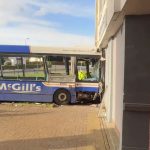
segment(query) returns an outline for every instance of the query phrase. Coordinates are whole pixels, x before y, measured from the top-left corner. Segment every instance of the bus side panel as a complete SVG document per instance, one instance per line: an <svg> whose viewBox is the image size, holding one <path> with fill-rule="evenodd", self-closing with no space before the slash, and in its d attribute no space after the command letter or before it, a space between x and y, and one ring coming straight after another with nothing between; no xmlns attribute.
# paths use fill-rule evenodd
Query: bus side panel
<svg viewBox="0 0 150 150"><path fill-rule="evenodd" d="M50 87L45 86L42 82L28 81L0 81L0 101L27 101L44 102L52 102L52 88Z"/></svg>
<svg viewBox="0 0 150 150"><path fill-rule="evenodd" d="M53 100L53 96L56 90L61 89L61 88L65 89L69 91L71 95L71 103L75 103L76 101L76 94L75 89L74 87L64 86L57 83L51 83L36 81L38 82L32 81L0 81L0 101L20 101L37 102L52 102Z"/></svg>
<svg viewBox="0 0 150 150"><path fill-rule="evenodd" d="M51 102L53 101L52 96L53 95L43 95L29 94L21 94L17 93L13 94L9 94L3 93L4 94L0 94L0 101L7 101L12 102L10 101L16 102L14 101L22 102L20 101L25 102Z"/></svg>
<svg viewBox="0 0 150 150"><path fill-rule="evenodd" d="M71 88L70 90L71 96L71 103L73 103L71 104L76 103L77 99L76 98L76 89L75 88Z"/></svg>
<svg viewBox="0 0 150 150"><path fill-rule="evenodd" d="M99 93L99 84L97 83L76 83L76 92L92 92Z"/></svg>
<svg viewBox="0 0 150 150"><path fill-rule="evenodd" d="M69 91L71 96L71 98L70 102L72 103L76 103L76 91L75 84L73 83L64 83L66 84L62 83L44 83L45 85L51 87L51 92L53 96L57 90L61 89L65 89Z"/></svg>

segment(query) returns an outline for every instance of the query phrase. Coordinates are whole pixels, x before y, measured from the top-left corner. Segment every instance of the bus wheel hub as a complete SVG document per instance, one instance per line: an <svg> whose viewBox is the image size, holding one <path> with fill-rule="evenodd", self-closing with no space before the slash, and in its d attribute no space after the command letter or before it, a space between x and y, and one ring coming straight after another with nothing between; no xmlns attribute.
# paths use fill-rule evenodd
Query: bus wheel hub
<svg viewBox="0 0 150 150"><path fill-rule="evenodd" d="M61 101L65 101L67 97L65 93L61 93L58 95L58 99Z"/></svg>

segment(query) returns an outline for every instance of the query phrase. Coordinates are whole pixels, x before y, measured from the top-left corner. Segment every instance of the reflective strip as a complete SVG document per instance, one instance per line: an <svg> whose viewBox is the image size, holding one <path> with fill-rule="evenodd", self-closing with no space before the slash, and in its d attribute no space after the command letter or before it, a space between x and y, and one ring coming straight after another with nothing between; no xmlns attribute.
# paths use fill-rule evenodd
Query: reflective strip
<svg viewBox="0 0 150 150"><path fill-rule="evenodd" d="M53 83L43 82L44 85L48 87L69 87L67 88L72 87L76 88L75 87L75 83L71 84L73 83Z"/></svg>
<svg viewBox="0 0 150 150"><path fill-rule="evenodd" d="M76 87L99 87L99 83L78 83L80 82L76 83Z"/></svg>
<svg viewBox="0 0 150 150"><path fill-rule="evenodd" d="M73 83L53 83L43 82L44 85L50 87L99 87L99 83L75 83L77 84Z"/></svg>

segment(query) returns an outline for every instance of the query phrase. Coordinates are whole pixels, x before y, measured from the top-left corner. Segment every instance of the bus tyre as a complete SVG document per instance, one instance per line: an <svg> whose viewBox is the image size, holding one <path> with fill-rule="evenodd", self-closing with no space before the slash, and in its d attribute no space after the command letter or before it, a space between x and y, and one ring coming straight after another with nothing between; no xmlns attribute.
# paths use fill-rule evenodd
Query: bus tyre
<svg viewBox="0 0 150 150"><path fill-rule="evenodd" d="M69 103L71 98L71 96L69 92L70 91L68 91L64 89L59 89L61 90L57 90L54 95L54 102L58 105L65 105Z"/></svg>

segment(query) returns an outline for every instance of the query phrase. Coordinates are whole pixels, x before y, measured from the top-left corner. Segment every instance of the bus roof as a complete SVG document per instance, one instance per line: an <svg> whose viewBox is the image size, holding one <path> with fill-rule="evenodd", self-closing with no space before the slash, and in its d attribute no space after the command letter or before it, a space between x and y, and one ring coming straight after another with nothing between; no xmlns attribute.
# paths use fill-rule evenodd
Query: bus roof
<svg viewBox="0 0 150 150"><path fill-rule="evenodd" d="M65 48L61 47L63 48L57 47L46 47L34 46L30 46L14 45L0 45L0 55L1 53L4 54L41 54L58 55L71 55L92 56L98 56L101 54L97 52L96 51L95 49L81 48L76 47L72 48Z"/></svg>

